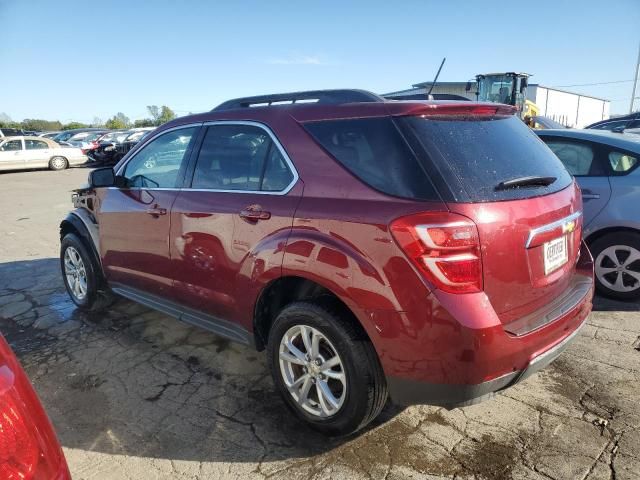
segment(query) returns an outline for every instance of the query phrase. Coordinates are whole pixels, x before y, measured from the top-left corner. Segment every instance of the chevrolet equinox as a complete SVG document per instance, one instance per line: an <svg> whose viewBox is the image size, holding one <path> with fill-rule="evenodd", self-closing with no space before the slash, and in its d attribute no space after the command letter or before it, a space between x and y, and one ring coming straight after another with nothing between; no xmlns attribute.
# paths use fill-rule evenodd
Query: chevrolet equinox
<svg viewBox="0 0 640 480"><path fill-rule="evenodd" d="M210 112L182 117L163 125L138 144L115 167L91 171L88 186L74 192L74 210L61 224L61 268L68 293L80 309L105 308L110 291L222 336L265 351L276 388L294 414L325 434L339 435L357 431L377 416L389 398L397 405L426 404L454 407L472 404L513 385L550 363L574 338L592 308L593 259L581 240L582 206L578 185L551 151L505 105L470 102L388 101L362 90L327 90L243 98L227 101Z"/></svg>

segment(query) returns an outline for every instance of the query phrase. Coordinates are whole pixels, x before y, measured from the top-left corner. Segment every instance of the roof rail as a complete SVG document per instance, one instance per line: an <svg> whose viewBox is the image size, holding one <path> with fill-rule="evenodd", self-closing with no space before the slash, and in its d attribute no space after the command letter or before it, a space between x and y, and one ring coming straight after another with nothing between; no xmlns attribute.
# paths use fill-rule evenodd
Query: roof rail
<svg viewBox="0 0 640 480"><path fill-rule="evenodd" d="M324 90L306 91L266 95L238 98L226 101L215 108L211 111L217 111L244 108L280 105L289 105L299 103L332 104L374 102L385 102L384 98L366 90L350 89L335 89L333 90Z"/></svg>

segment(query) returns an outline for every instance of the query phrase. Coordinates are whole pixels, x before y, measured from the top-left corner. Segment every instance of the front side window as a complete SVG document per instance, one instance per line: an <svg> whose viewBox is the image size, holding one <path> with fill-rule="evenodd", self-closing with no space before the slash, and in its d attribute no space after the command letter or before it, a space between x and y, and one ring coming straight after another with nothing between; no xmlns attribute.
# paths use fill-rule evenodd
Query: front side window
<svg viewBox="0 0 640 480"><path fill-rule="evenodd" d="M575 176L585 176L590 174L594 158L594 151L590 146L583 144L574 142L548 141L547 145L565 166L569 173Z"/></svg>
<svg viewBox="0 0 640 480"><path fill-rule="evenodd" d="M17 151L22 150L22 145L20 140L11 140L6 142L1 146L0 147L0 151Z"/></svg>
<svg viewBox="0 0 640 480"><path fill-rule="evenodd" d="M47 143L43 141L37 140L25 140L25 146L27 150L48 149L49 147Z"/></svg>
<svg viewBox="0 0 640 480"><path fill-rule="evenodd" d="M611 167L614 172L618 173L622 173L626 172L630 170L637 164L638 160L636 157L621 152L615 151L611 151L608 156Z"/></svg>
<svg viewBox="0 0 640 480"><path fill-rule="evenodd" d="M136 188L176 188L180 172L186 158L186 154L194 140L195 133L198 127L190 127L171 131L159 136L146 145L127 163L123 176L126 180L126 186Z"/></svg>
<svg viewBox="0 0 640 480"><path fill-rule="evenodd" d="M191 188L219 190L258 191L282 191L290 184L294 177L278 147L264 129L253 125L216 125L208 127L198 157Z"/></svg>

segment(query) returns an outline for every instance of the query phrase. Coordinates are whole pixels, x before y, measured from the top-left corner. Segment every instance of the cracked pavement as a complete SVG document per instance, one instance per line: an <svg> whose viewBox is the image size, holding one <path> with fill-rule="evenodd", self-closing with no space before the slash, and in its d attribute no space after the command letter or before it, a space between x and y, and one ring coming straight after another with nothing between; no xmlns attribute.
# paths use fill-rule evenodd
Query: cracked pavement
<svg viewBox="0 0 640 480"><path fill-rule="evenodd" d="M87 169L74 169L61 172L44 171L0 174L0 329L22 362L56 428L74 479L314 478L391 479L632 479L640 478L640 303L618 303L596 297L596 308L576 341L548 368L511 389L479 405L449 411L439 408L422 406L399 410L389 406L370 428L348 439L328 439L312 432L289 414L274 389L265 364L265 355L181 323L126 300L119 300L104 314L86 314L78 311L67 297L58 268L58 223L71 207L69 190L85 182Z"/></svg>

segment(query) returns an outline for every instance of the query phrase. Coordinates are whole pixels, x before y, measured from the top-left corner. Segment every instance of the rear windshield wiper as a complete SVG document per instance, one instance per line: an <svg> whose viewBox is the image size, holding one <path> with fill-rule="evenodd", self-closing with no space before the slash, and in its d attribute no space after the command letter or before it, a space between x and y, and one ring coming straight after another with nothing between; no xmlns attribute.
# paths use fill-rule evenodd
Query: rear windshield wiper
<svg viewBox="0 0 640 480"><path fill-rule="evenodd" d="M504 181L499 183L495 188L497 190L504 190L523 187L544 186L550 185L558 179L552 176L547 177L539 176L527 176L525 177L520 177L509 180Z"/></svg>

